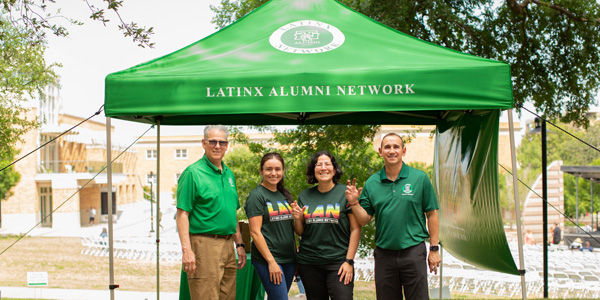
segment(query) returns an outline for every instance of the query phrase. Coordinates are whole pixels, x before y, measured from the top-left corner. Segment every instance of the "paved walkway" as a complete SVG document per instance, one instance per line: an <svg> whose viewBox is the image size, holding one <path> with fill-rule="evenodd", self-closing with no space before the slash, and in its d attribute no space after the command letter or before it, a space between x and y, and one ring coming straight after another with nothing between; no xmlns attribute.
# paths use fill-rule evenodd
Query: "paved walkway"
<svg viewBox="0 0 600 300"><path fill-rule="evenodd" d="M0 299L11 298L43 299L68 300L106 300L110 299L110 294L108 290L80 290L58 289L47 288L9 287L0 287ZM157 299L156 292L145 292L121 291L117 289L115 292L115 299L138 300L148 300ZM160 292L160 299L169 300L178 300L179 296L178 293L168 293Z"/></svg>
<svg viewBox="0 0 600 300"><path fill-rule="evenodd" d="M142 237L155 236L155 233L150 232L151 226L149 218L150 212L149 202L144 200L133 203L119 205L119 209L122 213L113 227L114 237L130 237L128 236ZM90 226L57 229L38 226L29 233L28 236L65 237L79 237L98 236L102 232L102 228L108 227L107 222ZM171 197L168 193L161 193L161 210L163 215L161 223L164 227L161 231L161 240L166 238L179 240L175 231L176 225L174 218L176 208L172 205L173 201ZM4 228L0 228L0 235L20 235L21 231ZM157 229L155 221L153 230Z"/></svg>

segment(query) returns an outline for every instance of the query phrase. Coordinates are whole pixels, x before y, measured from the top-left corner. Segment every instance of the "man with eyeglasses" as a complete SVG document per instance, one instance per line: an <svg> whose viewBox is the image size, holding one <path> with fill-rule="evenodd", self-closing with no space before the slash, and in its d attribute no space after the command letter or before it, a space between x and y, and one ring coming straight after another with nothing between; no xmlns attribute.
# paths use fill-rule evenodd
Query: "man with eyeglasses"
<svg viewBox="0 0 600 300"><path fill-rule="evenodd" d="M441 259L439 252L438 236L439 230L438 208L437 198L430 180L426 174L403 163L402 157L407 153L400 135L393 133L383 136L379 153L384 159L384 168L369 178L362 189L357 189L355 179L352 183L348 180L346 196L358 223L364 226L375 216L376 228L375 238L376 242L375 257L375 279L377 299L422 299L429 299L427 276L427 264L430 271L436 273ZM424 240L429 237L430 241L430 248L428 255Z"/></svg>
<svg viewBox="0 0 600 300"><path fill-rule="evenodd" d="M246 254L237 223L237 211L240 207L237 192L234 174L222 161L228 146L228 133L225 127L218 125L205 127L202 143L205 152L202 158L186 168L180 177L177 190L177 226L183 252L182 259L183 269L187 274L191 300L202 299L234 300L236 296L236 260L232 241L236 244L237 253L239 258L237 268L242 269L246 263Z"/></svg>

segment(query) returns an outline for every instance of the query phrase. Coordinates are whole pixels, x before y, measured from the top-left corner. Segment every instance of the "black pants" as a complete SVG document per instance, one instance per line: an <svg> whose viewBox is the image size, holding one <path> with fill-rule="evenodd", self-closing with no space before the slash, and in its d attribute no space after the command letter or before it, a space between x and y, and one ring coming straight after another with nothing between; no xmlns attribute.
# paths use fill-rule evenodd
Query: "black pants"
<svg viewBox="0 0 600 300"><path fill-rule="evenodd" d="M331 300L349 300L353 299L353 291L354 283L353 281L346 285L342 282L340 282L340 276L337 274L340 267L343 263L343 262L320 265L297 264L298 272L301 278L305 288L307 300L329 300L331 296Z"/></svg>
<svg viewBox="0 0 600 300"><path fill-rule="evenodd" d="M427 253L425 243L423 242L419 244L402 250L388 250L377 247L374 252L375 264L375 275L376 293L377 299L403 299L403 288L405 298L410 300L417 299L429 299L429 293L427 279Z"/></svg>

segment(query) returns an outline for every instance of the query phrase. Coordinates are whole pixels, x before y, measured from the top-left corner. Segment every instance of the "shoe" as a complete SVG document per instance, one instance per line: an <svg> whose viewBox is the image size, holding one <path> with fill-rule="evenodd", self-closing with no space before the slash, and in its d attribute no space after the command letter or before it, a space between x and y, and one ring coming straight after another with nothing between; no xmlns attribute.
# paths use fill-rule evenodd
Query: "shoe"
<svg viewBox="0 0 600 300"><path fill-rule="evenodd" d="M301 294L296 295L295 298L306 298L306 295L301 293Z"/></svg>

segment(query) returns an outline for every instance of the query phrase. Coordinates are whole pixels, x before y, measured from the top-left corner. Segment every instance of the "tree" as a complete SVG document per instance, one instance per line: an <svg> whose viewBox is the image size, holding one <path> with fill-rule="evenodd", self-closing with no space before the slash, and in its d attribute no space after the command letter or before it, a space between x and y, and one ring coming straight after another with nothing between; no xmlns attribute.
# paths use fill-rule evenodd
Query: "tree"
<svg viewBox="0 0 600 300"><path fill-rule="evenodd" d="M585 115L598 92L600 81L600 7L599 1L579 0L574 1L560 0L543 1L537 0L523 0L489 1L485 0L463 1L438 0L418 1L403 1L339 0L345 5L390 27L418 38L435 44L478 56L507 62L511 65L514 97L517 107L525 102L532 102L539 111L548 118L559 118L563 121L587 126ZM222 0L220 6L211 8L216 14L212 22L221 29L266 2L265 0Z"/></svg>
<svg viewBox="0 0 600 300"><path fill-rule="evenodd" d="M252 152L244 148L233 148L224 158L225 164L232 170L235 175L238 195L242 209L250 192L250 191L260 184L261 180L259 172L259 164L261 157L261 155ZM247 218L243 209L238 212L238 218L243 219L247 219Z"/></svg>
<svg viewBox="0 0 600 300"><path fill-rule="evenodd" d="M23 107L22 103L39 95L45 86L55 81L55 75L51 68L55 65L46 65L44 58L45 47L43 43L31 43L29 39L31 32L23 27L15 27L0 14L0 144L0 169L9 165L18 153L16 143L22 140L23 135L38 124L36 119L28 119L26 116L29 110ZM10 189L17 184L20 175L11 167L0 171L0 201L8 198Z"/></svg>
<svg viewBox="0 0 600 300"><path fill-rule="evenodd" d="M11 190L12 187L17 184L20 179L20 174L14 170L13 165L5 170L0 174L0 202L7 199L14 194ZM0 160L0 166L7 166L13 158L9 156L7 160Z"/></svg>
<svg viewBox="0 0 600 300"><path fill-rule="evenodd" d="M60 11L60 5L53 0L0 0L1 9L8 15L8 20L13 26L18 27L26 28L29 33L30 43L35 44L45 42L48 31L58 36L68 36L68 31L64 26L55 21L58 19L65 19L70 23L78 25L84 24L74 18L62 15ZM112 13L117 18L119 23L118 27L123 33L124 37L129 37L141 47L153 47L154 43L150 42L150 37L153 33L153 28L140 27L137 23L133 22L128 23L122 17L119 11L123 4L124 0L104 0L100 1L104 5L93 5L99 0L85 0L80 5L87 5L91 12L90 19L101 22L105 25L111 20L105 15L107 11Z"/></svg>

